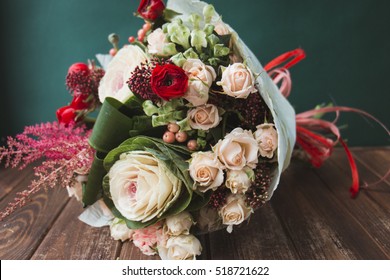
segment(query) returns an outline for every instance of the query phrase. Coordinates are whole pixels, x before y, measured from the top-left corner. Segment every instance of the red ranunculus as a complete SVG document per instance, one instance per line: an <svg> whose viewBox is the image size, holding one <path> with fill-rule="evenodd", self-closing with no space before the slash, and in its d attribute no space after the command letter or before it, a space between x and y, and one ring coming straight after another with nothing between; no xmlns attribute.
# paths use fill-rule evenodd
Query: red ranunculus
<svg viewBox="0 0 390 280"><path fill-rule="evenodd" d="M142 17L143 18L147 20L154 21L162 15L165 8L165 7L164 3L160 0L141 0L141 2L139 6L137 11Z"/></svg>
<svg viewBox="0 0 390 280"><path fill-rule="evenodd" d="M87 100L89 96L90 95L79 93L80 92L75 92L74 95L74 97L70 105L72 107L77 110L82 110L87 109L90 107L91 103L90 100L88 103Z"/></svg>
<svg viewBox="0 0 390 280"><path fill-rule="evenodd" d="M72 122L75 122L75 119L77 115L75 108L74 108L70 106L65 106L60 108L59 108L56 113L58 121L63 124L67 125Z"/></svg>
<svg viewBox="0 0 390 280"><path fill-rule="evenodd" d="M169 100L173 98L178 98L183 96L187 90L188 86L188 77L183 69L173 64L166 64L164 65L158 65L153 69L151 77L151 87L154 93L160 97L165 100Z"/></svg>

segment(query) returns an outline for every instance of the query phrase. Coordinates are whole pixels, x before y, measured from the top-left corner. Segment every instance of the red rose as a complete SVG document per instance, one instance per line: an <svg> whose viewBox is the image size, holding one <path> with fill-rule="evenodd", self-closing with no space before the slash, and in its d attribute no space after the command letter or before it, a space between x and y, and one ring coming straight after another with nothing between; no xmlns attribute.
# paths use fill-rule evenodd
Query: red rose
<svg viewBox="0 0 390 280"><path fill-rule="evenodd" d="M151 87L154 93L160 97L165 100L169 100L173 98L178 98L184 95L187 90L188 86L188 77L183 69L173 64L166 64L162 66L158 65L153 69L151 77Z"/></svg>
<svg viewBox="0 0 390 280"><path fill-rule="evenodd" d="M74 108L70 106L66 106L59 108L56 113L58 121L63 124L67 125L72 122L75 122L75 119L77 115L76 112L75 108Z"/></svg>
<svg viewBox="0 0 390 280"><path fill-rule="evenodd" d="M165 7L164 3L160 0L141 0L141 2L139 6L137 11L142 17L143 18L147 20L154 21L161 16L165 8Z"/></svg>

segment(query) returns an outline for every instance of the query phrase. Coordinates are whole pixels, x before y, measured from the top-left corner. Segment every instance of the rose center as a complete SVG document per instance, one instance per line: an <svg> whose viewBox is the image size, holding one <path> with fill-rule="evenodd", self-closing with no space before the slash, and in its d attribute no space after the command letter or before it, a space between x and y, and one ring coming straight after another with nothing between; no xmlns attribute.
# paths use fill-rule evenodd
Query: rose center
<svg viewBox="0 0 390 280"><path fill-rule="evenodd" d="M205 123L203 122L207 121L208 117L206 112L202 111L198 112L196 114L196 121L199 123Z"/></svg>
<svg viewBox="0 0 390 280"><path fill-rule="evenodd" d="M127 189L128 195L132 198L134 198L136 194L137 190L137 183L132 181L132 183L131 181L127 187Z"/></svg>
<svg viewBox="0 0 390 280"><path fill-rule="evenodd" d="M233 90L236 91L243 89L246 78L246 77L245 73L244 73L240 71L240 72L235 73L234 76Z"/></svg>
<svg viewBox="0 0 390 280"><path fill-rule="evenodd" d="M208 181L210 179L211 175L208 169L206 168L200 168L197 172L197 176L200 180L201 181Z"/></svg>

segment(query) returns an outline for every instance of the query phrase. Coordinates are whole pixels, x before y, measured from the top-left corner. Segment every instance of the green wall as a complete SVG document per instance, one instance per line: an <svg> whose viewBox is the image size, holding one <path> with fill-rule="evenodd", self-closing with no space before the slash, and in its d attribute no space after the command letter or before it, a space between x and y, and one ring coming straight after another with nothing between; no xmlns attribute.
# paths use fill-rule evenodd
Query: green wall
<svg viewBox="0 0 390 280"><path fill-rule="evenodd" d="M293 91L290 100L298 112L310 109L319 103L332 101L337 104L360 108L373 114L389 126L390 115L389 111L390 95L388 83L390 59L389 18L390 2L378 0L315 1L305 0L298 1L284 0L210 0L228 23L236 29L244 40L264 64L281 53L299 47L305 48L308 58L293 69ZM142 21L132 15L140 2L133 0L0 0L2 38L0 88L0 137L21 132L25 125L55 120L55 110L69 102L71 98L63 85L67 69L73 62L84 61L98 53L107 52L110 47L106 36L114 31L120 35L124 44L128 36L136 33ZM389 145L389 139L379 126L368 122L360 116L346 113L339 124L350 124L344 132L352 146L363 145Z"/></svg>

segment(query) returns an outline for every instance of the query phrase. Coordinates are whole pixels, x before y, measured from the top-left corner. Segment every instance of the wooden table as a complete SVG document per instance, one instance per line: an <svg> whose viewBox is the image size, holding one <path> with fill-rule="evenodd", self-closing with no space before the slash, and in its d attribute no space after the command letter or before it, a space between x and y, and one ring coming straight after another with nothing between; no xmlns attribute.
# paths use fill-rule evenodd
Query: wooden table
<svg viewBox="0 0 390 280"><path fill-rule="evenodd" d="M357 199L351 199L348 191L351 181L346 156L342 150L336 150L331 158L319 169L312 168L307 163L295 160L284 174L278 189L270 202L252 216L249 224L239 228L235 228L232 234L222 231L212 233L200 237L203 247L202 259L390 259L390 183L389 178L368 190L362 191ZM0 259L158 259L158 257L147 257L129 242L112 241L108 228L92 228L80 222L77 218L82 211L81 205L74 199L69 199L65 189L57 189L36 194L31 203L0 223ZM356 158L362 181L375 182L388 171L390 164L390 146L377 148L354 148L353 152ZM0 207L4 208L17 192L26 187L32 178L31 168L23 171L5 169L0 169Z"/></svg>

